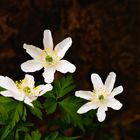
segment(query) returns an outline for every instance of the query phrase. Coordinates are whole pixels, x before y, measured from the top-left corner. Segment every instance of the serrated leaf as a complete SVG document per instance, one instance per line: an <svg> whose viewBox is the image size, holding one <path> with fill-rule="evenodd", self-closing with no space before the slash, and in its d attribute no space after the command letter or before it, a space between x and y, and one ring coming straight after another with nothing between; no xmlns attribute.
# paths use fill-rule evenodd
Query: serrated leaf
<svg viewBox="0 0 140 140"><path fill-rule="evenodd" d="M41 135L38 130L37 131L33 131L31 134L33 140L40 140L41 139Z"/></svg>
<svg viewBox="0 0 140 140"><path fill-rule="evenodd" d="M45 98L46 98L44 105L44 109L46 110L47 114L53 114L51 113L55 112L57 106L57 102L55 98L55 97L52 92L47 92L49 93L45 94Z"/></svg>
<svg viewBox="0 0 140 140"><path fill-rule="evenodd" d="M35 107L32 107L28 106L29 111L35 116L40 119L42 119L43 114L41 110L42 106L40 102L36 100L37 101L32 102L34 106Z"/></svg>
<svg viewBox="0 0 140 140"><path fill-rule="evenodd" d="M1 103L0 110L1 110L0 115L0 123L4 125L5 125L2 130L1 128L0 135L0 139L2 140L6 138L8 140L9 135L14 132L13 131L13 130L16 125L19 121L20 120L24 120L25 122L26 118L26 108L24 107L22 102L16 101L10 98L5 97L1 96L0 97L0 105Z"/></svg>
<svg viewBox="0 0 140 140"><path fill-rule="evenodd" d="M55 93L57 97L58 98L62 97L68 93L74 90L75 86L74 84L72 75L67 75L67 76L62 78L62 79L59 80L54 82L54 87Z"/></svg>
<svg viewBox="0 0 140 140"><path fill-rule="evenodd" d="M0 102L2 106L3 108L4 106L5 112L7 115L8 113L8 117L6 114L5 119L5 128L4 126L0 133L0 139L2 140L6 138L9 134L10 133L11 133L15 126L19 121L20 120L26 120L26 108L24 108L23 103L18 101L13 100L9 98L4 97L0 97ZM4 116L4 112L2 112L3 114Z"/></svg>
<svg viewBox="0 0 140 140"><path fill-rule="evenodd" d="M32 102L35 107L42 109L42 104L37 100L35 100Z"/></svg>
<svg viewBox="0 0 140 140"><path fill-rule="evenodd" d="M16 107L15 110L13 110L12 114L11 114L11 118L13 119L11 120L11 128L13 128L15 125L19 120L24 118L25 121L25 118L26 118L26 111L24 115L24 112L26 109L24 108L24 106L22 102L18 102L16 103ZM25 116L24 116L25 115Z"/></svg>
<svg viewBox="0 0 140 140"><path fill-rule="evenodd" d="M79 102L82 101L77 98L73 97L69 97L60 102L59 103L60 108L64 116L64 118L67 122L68 123L70 124L71 123L75 126L79 127L82 131L86 131L84 129L83 121L80 115L76 113L78 112L77 111L79 107Z"/></svg>
<svg viewBox="0 0 140 140"><path fill-rule="evenodd" d="M41 139L41 135L38 130L37 131L33 131L31 134L31 136L28 134L27 133L24 140L40 140Z"/></svg>

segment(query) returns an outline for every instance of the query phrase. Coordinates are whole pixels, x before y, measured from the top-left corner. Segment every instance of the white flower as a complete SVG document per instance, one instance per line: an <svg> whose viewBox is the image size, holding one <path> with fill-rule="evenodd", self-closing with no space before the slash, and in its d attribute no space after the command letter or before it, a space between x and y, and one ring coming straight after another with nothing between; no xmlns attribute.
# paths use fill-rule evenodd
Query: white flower
<svg viewBox="0 0 140 140"><path fill-rule="evenodd" d="M68 72L72 73L75 72L76 68L75 66L66 60L62 60L66 52L70 47L72 43L72 39L69 37L65 39L61 42L54 47L56 48L53 48L53 41L52 37L51 32L50 30L45 30L44 33L43 43L44 45L44 50L40 50L42 49L36 47L32 45L30 45L24 44L23 48L27 50L25 51L34 59L30 60L29 60L21 64L21 69L25 72L33 72L38 71L43 68L44 68L43 76L46 83L50 83L53 82L54 78L54 74L56 70L62 73L66 73Z"/></svg>
<svg viewBox="0 0 140 140"><path fill-rule="evenodd" d="M7 89L5 91L1 91L0 94L6 97L12 97L17 100L22 101L27 104L33 107L32 101L37 99L37 97L42 95L48 91L52 90L52 86L51 84L41 85L40 85L36 87L34 86L35 82L34 81L34 77L30 75L26 74L24 79L19 81L14 82L12 79L6 76L0 76L0 87L5 88L3 89Z"/></svg>
<svg viewBox="0 0 140 140"><path fill-rule="evenodd" d="M105 110L106 111L107 111L109 107L115 110L119 110L122 106L122 105L119 101L114 98L114 96L119 94L123 91L123 87L121 86L119 86L113 89L116 78L116 74L114 72L110 72L104 84L103 83L99 75L95 73L94 72L91 76L91 79L94 89L93 91L87 91L79 90L81 91L76 91L75 96L88 100L90 101L88 102L82 106L81 106L77 112L78 113L80 114L88 112L89 110L96 109L98 108L97 113L98 120L101 122L105 120L106 116Z"/></svg>

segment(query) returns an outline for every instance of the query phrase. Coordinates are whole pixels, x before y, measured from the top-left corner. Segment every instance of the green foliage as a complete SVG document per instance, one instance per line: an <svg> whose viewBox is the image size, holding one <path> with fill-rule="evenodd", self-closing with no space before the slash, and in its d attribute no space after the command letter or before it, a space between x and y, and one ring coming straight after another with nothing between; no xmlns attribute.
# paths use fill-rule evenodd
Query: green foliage
<svg viewBox="0 0 140 140"><path fill-rule="evenodd" d="M28 106L29 111L35 116L40 119L42 119L43 115L42 110L41 112L42 107L41 103L37 100L36 100L32 102L34 106L35 107L32 107Z"/></svg>
<svg viewBox="0 0 140 140"><path fill-rule="evenodd" d="M16 124L20 121L18 120L22 120L25 121L26 119L26 109L23 104L23 102L19 102L14 100L13 99L0 96L0 104L2 105L1 107L1 111L0 116L1 114L0 120L1 118L1 125L3 122L3 125L5 125L0 131L0 139L2 140L6 138L9 134L16 126Z"/></svg>
<svg viewBox="0 0 140 140"><path fill-rule="evenodd" d="M5 125L8 119L8 112L6 111L5 110L4 106L0 106L0 125Z"/></svg>
<svg viewBox="0 0 140 140"><path fill-rule="evenodd" d="M79 137L68 137L60 135L59 132L56 132L52 133L43 140L75 140Z"/></svg>
<svg viewBox="0 0 140 140"><path fill-rule="evenodd" d="M34 131L30 134L32 135L26 134L26 135L24 140L40 140L41 139L41 135L39 131L37 130L35 131Z"/></svg>
<svg viewBox="0 0 140 140"><path fill-rule="evenodd" d="M55 81L54 84L54 90L57 92L55 92L57 99L64 96L65 95L70 92L74 90L75 88L75 87L72 75L66 75L68 76L64 77L60 80Z"/></svg>
<svg viewBox="0 0 140 140"><path fill-rule="evenodd" d="M57 105L57 101L53 93L54 92L49 92L45 95L46 99L44 105L45 111L46 109L47 114L51 114L55 112Z"/></svg>
<svg viewBox="0 0 140 140"><path fill-rule="evenodd" d="M62 79L55 81L53 87L54 87L52 91L46 93L44 96L46 98L45 102L44 107L47 113L47 114L51 114L55 112L58 105L59 109L60 107L61 112L63 115L63 122L59 120L60 121L55 122L64 128L67 124L72 125L79 128L84 132L86 127L92 123L93 123L93 119L95 112L96 111L91 111L85 115L80 115L76 112L83 103L83 100L79 98L75 97L74 92L72 94L68 94L73 91L75 87L72 76L71 75L67 75L67 76L62 78ZM98 126L96 125L95 127L94 125L89 129L93 130L97 128ZM51 121L54 123L54 120ZM51 125L51 122L50 123Z"/></svg>
<svg viewBox="0 0 140 140"><path fill-rule="evenodd" d="M88 133L97 131L99 125L98 123L94 123L94 117L96 112L93 110L85 114L81 115L80 116L77 112L80 106L84 104L84 100L76 97L75 97L73 89L74 91L75 86L73 80L72 75L67 75L61 79L54 82L53 85L53 90L46 93L44 96L43 104L40 103L38 99L32 102L34 106L35 107L31 107L27 105L26 106L23 102L17 101L13 99L1 96L0 97L0 125L3 126L0 130L0 140L11 140L12 137L15 140L75 140L79 138L77 137L68 137L64 136L63 131L73 127L78 128L79 128L77 132L81 134L76 134L81 136L82 132L86 132L88 129ZM46 125L48 135L43 136L40 132L34 127L37 126L27 121L26 119L29 112L34 116L40 119L41 120L47 122ZM46 111L47 115L52 114L56 113L56 117L54 114L52 121L51 119L51 115L45 120L41 119L44 119L43 115L43 111ZM53 130L55 132L52 132L51 128L57 128ZM4 89L0 88L0 91ZM37 131L31 131L35 129ZM49 118L49 122L47 119ZM30 121L30 116L29 119Z"/></svg>
<svg viewBox="0 0 140 140"><path fill-rule="evenodd" d="M7 123L8 121L8 116L9 116L8 112L12 111L14 109L15 103L13 99L4 97L2 96L0 96L0 105L1 103L0 108L0 125L3 125Z"/></svg>
<svg viewBox="0 0 140 140"><path fill-rule="evenodd" d="M77 126L82 130L84 131L83 121L80 115L76 113L78 112L75 111L77 111L79 107L80 101L78 98L70 97L67 98L60 102L59 103L60 108L64 116L64 118L69 124L71 123L75 126Z"/></svg>
<svg viewBox="0 0 140 140"><path fill-rule="evenodd" d="M53 85L53 90L46 93L44 96L46 99L44 105L44 107L47 113L50 114L54 113L56 109L58 102L64 98L64 96L74 90L75 86L73 82L73 80L72 75L67 75L67 76L62 78L62 79L55 81Z"/></svg>

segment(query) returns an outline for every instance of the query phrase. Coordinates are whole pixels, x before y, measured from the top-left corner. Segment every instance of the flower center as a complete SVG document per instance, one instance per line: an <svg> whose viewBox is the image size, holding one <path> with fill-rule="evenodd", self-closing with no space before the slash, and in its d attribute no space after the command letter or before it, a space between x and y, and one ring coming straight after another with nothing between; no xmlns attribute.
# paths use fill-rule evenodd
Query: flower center
<svg viewBox="0 0 140 140"><path fill-rule="evenodd" d="M104 87L103 87L93 90L92 94L93 92L91 101L96 102L100 102L100 103L104 102L104 101L109 94L106 88Z"/></svg>
<svg viewBox="0 0 140 140"><path fill-rule="evenodd" d="M56 51L48 48L44 50L43 50L41 55L40 56L40 60L43 64L44 68L52 67L56 65L59 61L60 60Z"/></svg>
<svg viewBox="0 0 140 140"><path fill-rule="evenodd" d="M28 96L31 92L31 89L27 86L23 88L23 90Z"/></svg>
<svg viewBox="0 0 140 140"><path fill-rule="evenodd" d="M100 100L104 100L104 96L103 95L99 95L98 98Z"/></svg>
<svg viewBox="0 0 140 140"><path fill-rule="evenodd" d="M25 85L26 80L24 78L23 80L17 81L16 80L16 85L21 93L26 94L27 97L32 91L32 90L29 86L25 86L28 84Z"/></svg>
<svg viewBox="0 0 140 140"><path fill-rule="evenodd" d="M45 59L46 61L46 62L50 63L54 60L53 59L50 55L47 55Z"/></svg>

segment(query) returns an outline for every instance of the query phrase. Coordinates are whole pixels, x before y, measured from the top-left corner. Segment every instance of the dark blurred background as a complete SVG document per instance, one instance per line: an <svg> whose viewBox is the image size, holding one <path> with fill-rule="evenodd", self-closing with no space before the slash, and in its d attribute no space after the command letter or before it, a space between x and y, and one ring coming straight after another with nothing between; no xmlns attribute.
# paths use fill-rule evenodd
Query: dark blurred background
<svg viewBox="0 0 140 140"><path fill-rule="evenodd" d="M20 64L30 58L23 48L23 43L32 44L41 48L43 48L43 44L42 42L44 29L51 29L54 40L54 43L57 44L66 37L70 36L73 40L73 44L64 58L77 65L77 70L74 76L77 85L77 89L91 89L92 91L90 77L91 73L96 72L102 76L104 80L110 71L113 71L117 73L117 78L116 85L124 85L124 92L117 97L124 105L120 111L114 111L110 109L107 113L107 117L106 122L108 126L107 134L111 132L115 140L136 140L140 138L139 131L140 133L140 61L139 57L140 53L140 10L140 0L0 0L0 75L6 75L16 80L17 79L23 78L24 74L20 68ZM35 75L37 80L42 80L41 73L37 73L32 74Z"/></svg>

